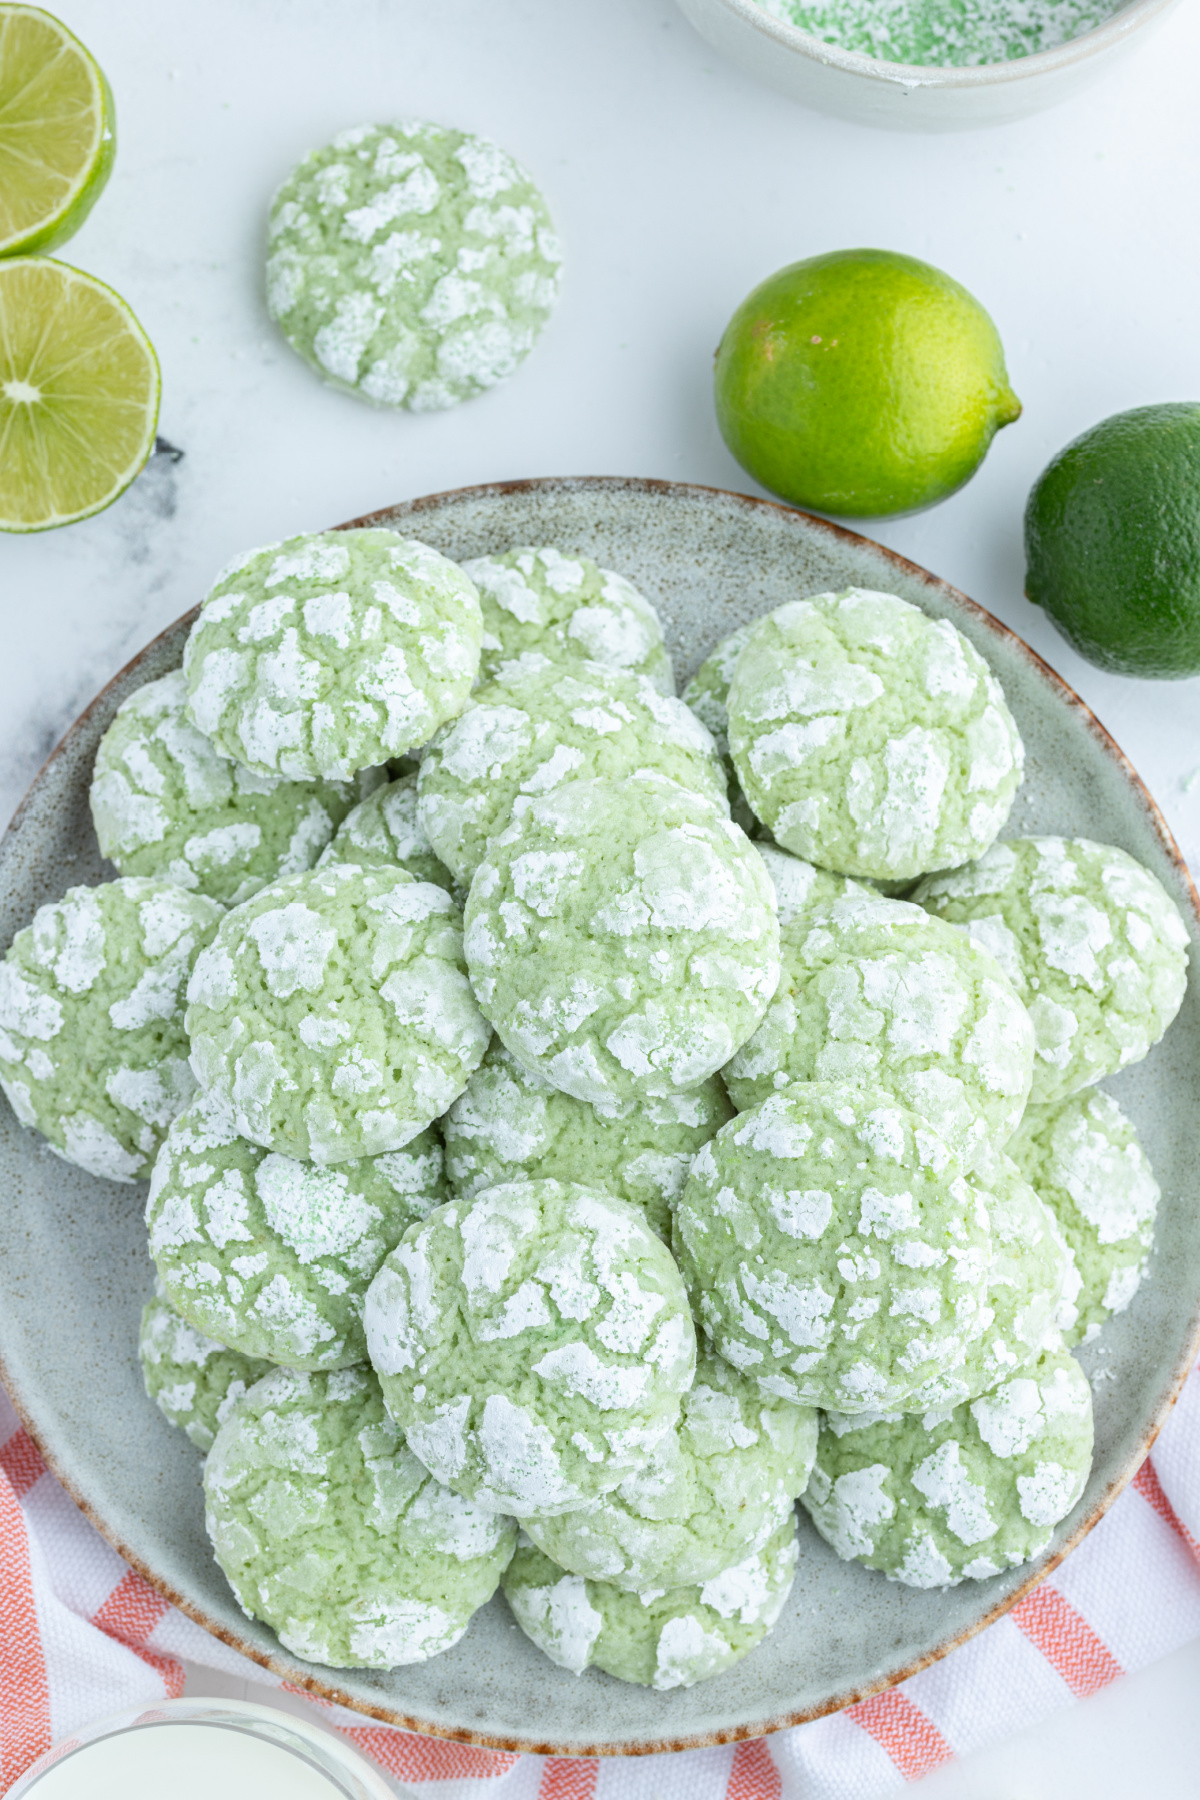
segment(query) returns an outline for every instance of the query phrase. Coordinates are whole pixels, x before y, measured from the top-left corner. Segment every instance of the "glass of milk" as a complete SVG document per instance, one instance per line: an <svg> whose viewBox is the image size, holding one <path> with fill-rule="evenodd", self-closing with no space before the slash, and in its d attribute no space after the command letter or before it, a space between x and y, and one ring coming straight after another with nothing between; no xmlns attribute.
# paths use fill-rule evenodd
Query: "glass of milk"
<svg viewBox="0 0 1200 1800"><path fill-rule="evenodd" d="M53 1747L8 1790L7 1800L180 1800L395 1800L396 1791L379 1772L346 1744L306 1720L253 1703L180 1699L122 1713L82 1729Z"/></svg>

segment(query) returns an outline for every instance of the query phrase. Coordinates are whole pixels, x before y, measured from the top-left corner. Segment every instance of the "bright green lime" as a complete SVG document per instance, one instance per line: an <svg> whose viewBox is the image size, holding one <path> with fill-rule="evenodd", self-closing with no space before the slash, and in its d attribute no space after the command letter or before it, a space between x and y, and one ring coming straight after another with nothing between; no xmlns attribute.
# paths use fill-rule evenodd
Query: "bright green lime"
<svg viewBox="0 0 1200 1800"><path fill-rule="evenodd" d="M1113 672L1153 678L1183 678L1200 674L1200 403L1175 403L1145 406L1110 417L1079 436L1052 459L1030 492L1025 518L1028 598L1045 609L1065 638L1090 662Z"/></svg>
<svg viewBox="0 0 1200 1800"><path fill-rule="evenodd" d="M1022 407L1009 386L1002 347L992 319L965 288L933 266L895 252L863 249L830 253L787 266L764 281L745 299L728 324L716 354L715 395L719 426L730 451L758 482L791 503L851 517L912 512L942 500L964 484L980 464L998 428L1017 419Z"/></svg>
<svg viewBox="0 0 1200 1800"><path fill-rule="evenodd" d="M64 243L82 224L107 182L115 154L115 111L111 91L95 59L55 17L33 6L0 3L0 257L48 250Z"/></svg>

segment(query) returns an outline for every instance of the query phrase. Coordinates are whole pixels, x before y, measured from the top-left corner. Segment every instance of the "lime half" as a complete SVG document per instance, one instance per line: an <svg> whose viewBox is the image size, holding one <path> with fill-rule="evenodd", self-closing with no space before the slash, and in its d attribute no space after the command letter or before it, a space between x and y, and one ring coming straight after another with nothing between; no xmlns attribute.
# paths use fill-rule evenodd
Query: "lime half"
<svg viewBox="0 0 1200 1800"><path fill-rule="evenodd" d="M96 278L49 258L0 259L0 530L23 532L52 528L94 514L113 502L143 468L154 444L160 394L159 368L151 342L124 301Z"/></svg>
<svg viewBox="0 0 1200 1800"><path fill-rule="evenodd" d="M107 182L115 153L115 114L112 96L101 70L84 46L55 18L36 7L0 3L0 257L47 250L65 242L81 225Z"/></svg>

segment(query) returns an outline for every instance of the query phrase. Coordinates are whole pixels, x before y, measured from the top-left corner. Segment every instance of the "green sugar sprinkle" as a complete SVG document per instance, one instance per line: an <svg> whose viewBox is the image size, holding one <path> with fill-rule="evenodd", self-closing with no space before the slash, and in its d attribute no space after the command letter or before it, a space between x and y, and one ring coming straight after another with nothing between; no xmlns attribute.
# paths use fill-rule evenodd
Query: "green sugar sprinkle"
<svg viewBox="0 0 1200 1800"><path fill-rule="evenodd" d="M839 48L886 61L917 66L976 66L998 63L1052 49L1100 26L1119 9L1113 0L757 0L764 11Z"/></svg>

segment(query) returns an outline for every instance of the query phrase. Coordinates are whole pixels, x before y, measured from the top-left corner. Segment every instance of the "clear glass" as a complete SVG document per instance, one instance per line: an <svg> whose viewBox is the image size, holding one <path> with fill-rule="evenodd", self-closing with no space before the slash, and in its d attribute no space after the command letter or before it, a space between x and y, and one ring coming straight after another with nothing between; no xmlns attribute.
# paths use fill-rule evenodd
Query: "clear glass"
<svg viewBox="0 0 1200 1800"><path fill-rule="evenodd" d="M396 1790L351 1747L301 1718L248 1702L178 1699L115 1715L83 1728L54 1746L8 1790L8 1800L108 1800L108 1795L153 1800L157 1777L164 1776L163 1800L311 1800L395 1800Z"/></svg>

